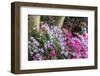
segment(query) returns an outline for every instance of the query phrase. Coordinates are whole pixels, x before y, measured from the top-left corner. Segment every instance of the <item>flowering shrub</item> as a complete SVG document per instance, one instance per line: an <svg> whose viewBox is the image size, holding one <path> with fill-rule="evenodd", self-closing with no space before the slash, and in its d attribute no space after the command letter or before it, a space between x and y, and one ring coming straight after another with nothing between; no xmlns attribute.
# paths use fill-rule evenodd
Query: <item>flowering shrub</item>
<svg viewBox="0 0 100 76"><path fill-rule="evenodd" d="M56 26L51 25L53 26L51 26L46 23L45 23L43 24L42 24L39 31L35 31L37 30L33 28L32 35L29 39L28 44L28 48L29 56L30 60L45 60L60 59L74 59L87 58L88 56L88 36L86 32L85 32L82 34L76 34L76 36L73 36L71 31L68 29L64 28L60 28Z"/></svg>

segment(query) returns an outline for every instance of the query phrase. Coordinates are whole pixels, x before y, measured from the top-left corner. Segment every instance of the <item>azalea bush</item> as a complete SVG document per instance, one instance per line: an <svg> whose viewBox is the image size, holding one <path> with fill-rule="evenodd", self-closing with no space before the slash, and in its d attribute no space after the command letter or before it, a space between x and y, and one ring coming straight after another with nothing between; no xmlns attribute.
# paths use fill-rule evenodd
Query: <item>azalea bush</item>
<svg viewBox="0 0 100 76"><path fill-rule="evenodd" d="M46 21L43 22L42 20L39 26L40 27L38 31L37 30L35 27L32 27L32 31L30 37L29 35L28 44L28 54L29 60L52 60L56 59L54 60L61 59L74 59L87 58L88 56L88 33L86 31L88 30L83 31L81 27L80 29L80 26L75 26L75 25L73 26L75 27L69 26L74 24L71 22L66 24L65 21L62 26L62 27L57 26L59 25L54 25L54 21L55 21L53 16L48 18L48 17L44 16L46 17L41 18ZM65 20L68 19L67 17ZM63 18L64 20L64 17Z"/></svg>

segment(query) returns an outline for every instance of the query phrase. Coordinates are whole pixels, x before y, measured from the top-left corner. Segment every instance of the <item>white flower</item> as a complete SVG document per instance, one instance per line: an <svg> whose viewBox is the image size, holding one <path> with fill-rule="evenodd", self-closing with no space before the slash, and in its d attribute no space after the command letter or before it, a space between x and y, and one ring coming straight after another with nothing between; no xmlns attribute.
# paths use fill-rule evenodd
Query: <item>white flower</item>
<svg viewBox="0 0 100 76"><path fill-rule="evenodd" d="M68 54L68 52L65 52L64 55L67 56Z"/></svg>
<svg viewBox="0 0 100 76"><path fill-rule="evenodd" d="M64 54L64 51L61 51L61 54Z"/></svg>
<svg viewBox="0 0 100 76"><path fill-rule="evenodd" d="M63 46L60 48L63 50L66 48Z"/></svg>
<svg viewBox="0 0 100 76"><path fill-rule="evenodd" d="M34 52L37 52L37 49L34 49Z"/></svg>
<svg viewBox="0 0 100 76"><path fill-rule="evenodd" d="M31 28L34 30L36 30L36 27Z"/></svg>
<svg viewBox="0 0 100 76"><path fill-rule="evenodd" d="M30 38L33 42L34 38L34 37L30 37Z"/></svg>

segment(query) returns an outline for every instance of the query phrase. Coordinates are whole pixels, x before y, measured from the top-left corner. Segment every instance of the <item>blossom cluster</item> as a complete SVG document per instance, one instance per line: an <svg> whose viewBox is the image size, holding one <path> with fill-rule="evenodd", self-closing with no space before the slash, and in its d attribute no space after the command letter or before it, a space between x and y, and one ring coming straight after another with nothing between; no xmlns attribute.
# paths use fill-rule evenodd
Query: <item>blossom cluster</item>
<svg viewBox="0 0 100 76"><path fill-rule="evenodd" d="M59 59L74 59L87 58L88 56L88 36L86 32L85 32L82 34L77 34L77 36L73 36L71 31L68 29L64 28L60 28L54 25L48 25L47 23L43 23L45 24L42 24L39 31L37 31L34 29L33 28L32 36L29 38L28 43L28 48L29 56L30 60L49 60L56 59L54 60Z"/></svg>

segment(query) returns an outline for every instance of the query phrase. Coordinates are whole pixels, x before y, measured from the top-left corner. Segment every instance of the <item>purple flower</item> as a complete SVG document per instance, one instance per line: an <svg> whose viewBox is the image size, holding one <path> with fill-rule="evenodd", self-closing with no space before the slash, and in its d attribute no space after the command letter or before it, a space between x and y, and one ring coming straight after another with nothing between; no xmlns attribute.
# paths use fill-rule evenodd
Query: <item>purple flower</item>
<svg viewBox="0 0 100 76"><path fill-rule="evenodd" d="M38 50L43 53L44 51L44 49L42 48Z"/></svg>
<svg viewBox="0 0 100 76"><path fill-rule="evenodd" d="M34 56L39 57L41 55L38 53Z"/></svg>

